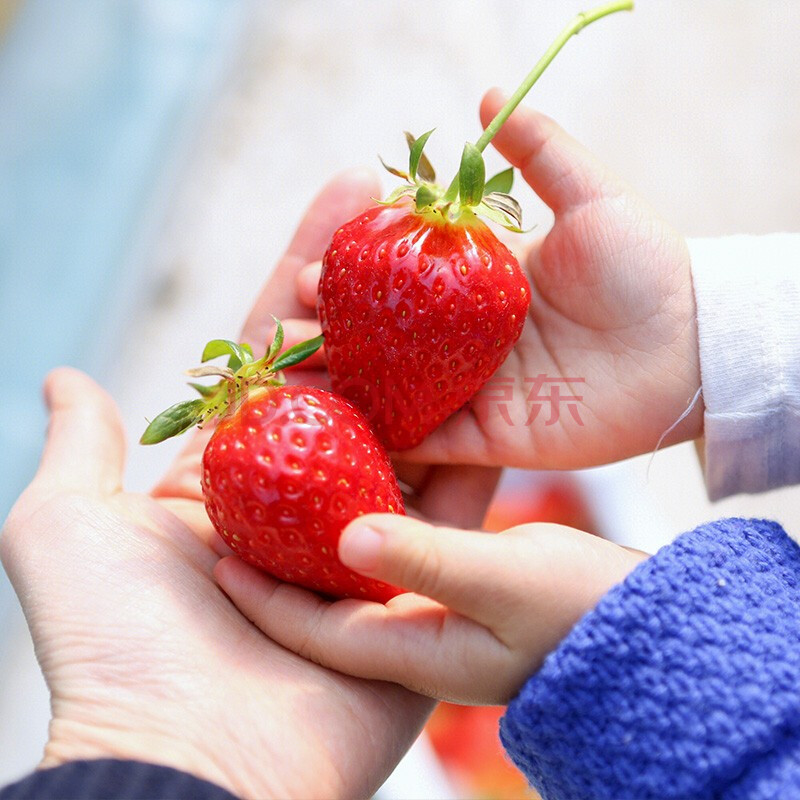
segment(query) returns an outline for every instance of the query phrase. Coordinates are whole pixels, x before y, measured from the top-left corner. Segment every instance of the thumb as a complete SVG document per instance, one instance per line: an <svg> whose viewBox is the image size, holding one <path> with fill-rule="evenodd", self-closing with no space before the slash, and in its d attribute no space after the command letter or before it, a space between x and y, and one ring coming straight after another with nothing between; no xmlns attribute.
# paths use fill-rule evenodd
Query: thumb
<svg viewBox="0 0 800 800"><path fill-rule="evenodd" d="M347 566L361 574L385 581L436 600L451 609L486 626L496 623L498 608L507 608L513 597L505 597L503 574L514 566L509 539L502 535L435 527L422 521L395 514L372 514L359 517L343 531L339 544L339 558Z"/></svg>
<svg viewBox="0 0 800 800"><path fill-rule="evenodd" d="M110 396L85 374L63 366L51 372L45 380L44 393L50 416L47 436L36 480L61 489L101 494L112 494L121 488L125 449L123 432L117 409Z"/></svg>
<svg viewBox="0 0 800 800"><path fill-rule="evenodd" d="M492 141L494 147L514 166L520 169L523 178L557 216L572 208L580 206L606 195L617 195L623 191L622 182L590 152L568 134L552 119L529 108L520 106L511 115ZM480 110L481 123L486 127L507 100L498 89L492 89L484 96Z"/></svg>

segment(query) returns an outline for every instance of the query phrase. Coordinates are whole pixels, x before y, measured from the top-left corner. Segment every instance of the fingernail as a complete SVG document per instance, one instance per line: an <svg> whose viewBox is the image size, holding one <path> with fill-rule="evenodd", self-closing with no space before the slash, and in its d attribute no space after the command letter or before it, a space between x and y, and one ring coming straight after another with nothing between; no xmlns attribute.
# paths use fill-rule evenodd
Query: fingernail
<svg viewBox="0 0 800 800"><path fill-rule="evenodd" d="M365 525L358 525L350 527L343 532L340 539L338 551L340 560L346 565L356 570L365 572L375 570L378 565L380 552L383 542L383 534Z"/></svg>

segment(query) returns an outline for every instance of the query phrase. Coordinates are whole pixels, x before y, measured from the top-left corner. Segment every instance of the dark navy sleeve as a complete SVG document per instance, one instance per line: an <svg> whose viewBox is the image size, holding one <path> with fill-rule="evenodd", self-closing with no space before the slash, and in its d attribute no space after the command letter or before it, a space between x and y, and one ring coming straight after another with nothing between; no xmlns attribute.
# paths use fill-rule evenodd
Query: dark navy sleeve
<svg viewBox="0 0 800 800"><path fill-rule="evenodd" d="M800 549L776 522L730 519L707 524L681 537L641 565L583 618L511 703L501 723L501 738L510 756L546 800L706 800L769 800L800 797Z"/></svg>
<svg viewBox="0 0 800 800"><path fill-rule="evenodd" d="M0 800L237 800L233 795L216 785L171 768L132 761L112 760L74 761L55 768L37 771L16 783L0 790Z"/></svg>

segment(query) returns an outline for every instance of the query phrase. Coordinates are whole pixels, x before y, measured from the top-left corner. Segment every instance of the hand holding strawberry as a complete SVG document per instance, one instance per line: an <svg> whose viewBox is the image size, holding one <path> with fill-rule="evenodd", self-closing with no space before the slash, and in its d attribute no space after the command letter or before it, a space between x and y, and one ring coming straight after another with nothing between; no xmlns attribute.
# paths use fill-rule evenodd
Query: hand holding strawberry
<svg viewBox="0 0 800 800"><path fill-rule="evenodd" d="M380 205L367 210L335 233L322 265L309 264L298 277L298 299L307 306L318 305L333 385L362 408L390 449L405 450L397 457L406 462L499 465L532 468L578 468L605 463L651 450L684 410L699 388L699 360L688 250L683 238L658 218L621 182L547 117L516 105L532 84L531 76L509 101L494 90L485 97L480 116L487 129L475 147L466 147L459 175L447 191L435 186L433 170L421 151L429 136L412 139L408 171L392 170L410 181ZM516 228L519 208L503 193L510 188L510 170L483 184L479 152L490 140L552 209L556 220L549 234L529 248L519 269L517 262L474 215L480 212ZM666 443L697 437L703 424L701 402ZM573 414L564 407L541 406L551 389L580 397ZM562 33L531 75L534 81L567 38ZM631 4L609 3L581 19L593 19ZM306 322L303 331L318 332Z"/></svg>
<svg viewBox="0 0 800 800"><path fill-rule="evenodd" d="M198 431L152 497L121 490L124 444L119 418L109 397L83 375L67 369L53 373L45 390L52 410L48 442L37 477L16 504L4 527L0 548L4 566L22 602L50 692L53 713L43 767L83 758L137 759L176 767L217 783L241 797L370 797L416 737L432 703L395 686L349 679L294 656L255 630L220 590L212 574L221 545L200 501L200 458L211 430ZM375 192L374 182L357 173L336 178L317 198L257 303L241 338L265 347L272 321L265 309L295 314L294 275L301 265L322 255L324 245L338 225L362 207ZM487 497L470 489L453 491L464 475L456 470L452 484L440 479L419 495L440 516L481 518Z"/></svg>
<svg viewBox="0 0 800 800"><path fill-rule="evenodd" d="M310 660L352 676L396 682L416 692L440 699L473 705L505 705L579 619L646 557L587 533L552 524L527 524L496 535L432 526L420 521L392 515L369 515L349 525L339 544L340 560L364 576L404 585L417 594L405 593L382 605L353 599L331 603L293 586L281 584L234 559L223 559L215 570L218 580L243 613L275 641Z"/></svg>
<svg viewBox="0 0 800 800"><path fill-rule="evenodd" d="M553 121L531 109L519 108L512 114L493 142L555 213L555 224L548 234L530 247L521 261L532 288L531 303L520 338L487 387L468 405L435 430L417 447L399 455L404 462L492 464L542 469L591 467L653 450L660 437L685 409L700 385L696 323L688 250L684 238L661 220L623 183ZM552 380L581 379L581 383L561 384L562 394L580 394L578 421L562 406L558 421L548 426L549 407L527 425L535 401L528 399L535 377L543 374ZM298 276L298 300L313 309L321 264L309 263ZM696 438L702 433L702 401L667 442ZM480 117L488 124L505 102L495 89L484 97ZM500 385L512 386L510 397L503 396ZM316 330L304 321L303 333Z"/></svg>

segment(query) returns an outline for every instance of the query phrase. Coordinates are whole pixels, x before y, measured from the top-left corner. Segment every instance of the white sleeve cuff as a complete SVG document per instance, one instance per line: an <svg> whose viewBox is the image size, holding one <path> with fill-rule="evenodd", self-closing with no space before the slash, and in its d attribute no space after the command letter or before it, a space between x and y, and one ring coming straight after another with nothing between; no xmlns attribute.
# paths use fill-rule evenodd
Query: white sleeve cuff
<svg viewBox="0 0 800 800"><path fill-rule="evenodd" d="M800 482L800 234L773 234L765 236L740 236L689 241L697 311L700 361L705 414L704 421L705 442L704 465L708 494L712 500L741 492L758 492Z"/></svg>

